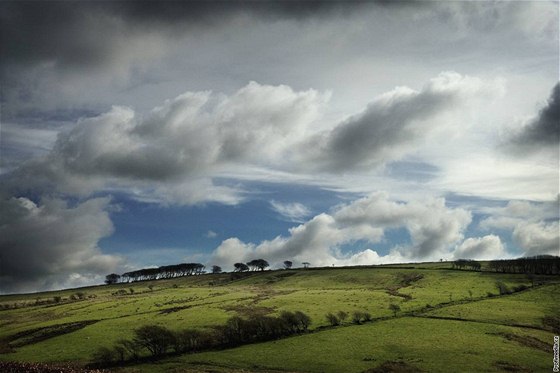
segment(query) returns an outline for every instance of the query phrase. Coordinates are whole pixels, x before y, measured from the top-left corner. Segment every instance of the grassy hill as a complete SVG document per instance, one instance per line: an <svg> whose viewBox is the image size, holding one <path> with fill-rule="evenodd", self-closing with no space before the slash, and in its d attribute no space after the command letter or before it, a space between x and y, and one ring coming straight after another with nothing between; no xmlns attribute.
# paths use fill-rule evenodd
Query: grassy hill
<svg viewBox="0 0 560 373"><path fill-rule="evenodd" d="M204 331L225 323L233 315L250 318L256 315L278 316L282 311L302 311L312 318L308 333L277 340L197 353L176 355L150 362L145 360L110 370L129 372L372 372L380 371L471 372L543 372L552 370L552 337L558 334L560 302L560 276L540 276L531 282L525 275L453 270L445 263L392 266L269 271L247 273L235 276L228 274L191 276L176 279L101 286L34 294L0 296L0 361L88 364L99 347L111 347L120 339L132 339L135 329L145 325L160 325L172 330L188 328ZM371 315L372 321L355 324L349 318L339 326L331 326L324 315L339 312L363 311ZM388 308L393 303L401 309L395 313Z"/></svg>

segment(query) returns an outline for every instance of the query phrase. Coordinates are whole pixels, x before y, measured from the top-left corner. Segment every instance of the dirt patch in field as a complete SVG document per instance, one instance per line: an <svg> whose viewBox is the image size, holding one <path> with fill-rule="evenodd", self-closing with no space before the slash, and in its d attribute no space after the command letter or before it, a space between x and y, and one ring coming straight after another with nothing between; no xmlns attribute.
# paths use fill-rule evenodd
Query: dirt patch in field
<svg viewBox="0 0 560 373"><path fill-rule="evenodd" d="M187 305L189 306L181 306L164 309L160 311L159 310L159 314L169 314L175 312L181 311L182 310L191 308L193 306Z"/></svg>
<svg viewBox="0 0 560 373"><path fill-rule="evenodd" d="M413 366L402 361L386 361L378 367L369 369L362 373L419 373L423 372L423 371Z"/></svg>
<svg viewBox="0 0 560 373"><path fill-rule="evenodd" d="M503 361L498 361L494 363L494 366L502 371L508 372L525 373L531 373L532 371L531 369L507 362Z"/></svg>
<svg viewBox="0 0 560 373"><path fill-rule="evenodd" d="M508 340L517 342L520 345L540 350L546 352L552 352L552 345L544 342L534 337L528 336L520 336L515 334L509 333L497 333L496 335L501 336Z"/></svg>
<svg viewBox="0 0 560 373"><path fill-rule="evenodd" d="M275 311L275 309L271 307L264 307L260 306L250 305L242 304L244 305L234 305L223 307L224 310L228 311L232 311L236 312L239 316L244 317L250 318L260 316L264 316L269 314Z"/></svg>
<svg viewBox="0 0 560 373"><path fill-rule="evenodd" d="M61 335L70 333L81 329L97 322L100 320L87 320L85 321L61 324L45 327L27 330L13 335L9 337L9 347L21 347L27 345L32 344L55 337Z"/></svg>

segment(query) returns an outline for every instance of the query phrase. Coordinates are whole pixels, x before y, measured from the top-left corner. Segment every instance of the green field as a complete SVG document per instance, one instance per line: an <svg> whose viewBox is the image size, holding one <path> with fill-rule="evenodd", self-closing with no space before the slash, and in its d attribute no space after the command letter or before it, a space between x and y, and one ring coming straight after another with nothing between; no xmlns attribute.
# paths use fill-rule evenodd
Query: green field
<svg viewBox="0 0 560 373"><path fill-rule="evenodd" d="M204 331L223 324L233 315L250 318L256 315L278 316L282 311L302 311L312 318L308 333L276 340L196 353L170 356L151 362L145 361L109 369L124 372L335 372L398 371L451 372L547 372L552 370L552 340L557 331L560 306L560 278L556 276L540 276L533 285L526 276L446 269L450 264L435 263L416 265L272 271L246 273L241 279L228 274L191 276L176 279L101 286L55 292L0 296L0 361L9 361L88 364L99 347L111 347L121 338L131 339L137 327L155 324L174 330L189 328ZM353 324L349 318L340 326L331 327L324 315L339 312L365 311L373 319L360 325ZM513 292L500 295L496 282L500 282ZM389 308L390 303L400 305L400 311L395 314Z"/></svg>

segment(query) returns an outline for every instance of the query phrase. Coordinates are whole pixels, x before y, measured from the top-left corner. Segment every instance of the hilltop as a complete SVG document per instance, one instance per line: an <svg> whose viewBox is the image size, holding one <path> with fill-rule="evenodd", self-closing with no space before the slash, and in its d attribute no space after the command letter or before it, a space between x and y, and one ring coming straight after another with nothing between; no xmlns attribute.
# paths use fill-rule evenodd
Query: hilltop
<svg viewBox="0 0 560 373"><path fill-rule="evenodd" d="M467 371L548 371L551 367L553 334L558 334L560 301L560 276L542 275L529 278L528 275L452 269L451 262L365 267L307 269L211 274L152 281L143 281L33 294L0 296L0 361L38 362L53 364L71 364L82 367L92 363L95 353L104 348L111 350L122 340L134 341L136 329L153 324L172 331L195 330L201 333L213 333L237 316L244 320L272 320L286 313L299 311L311 318L308 327L290 336L283 335L266 342L249 340L242 343L201 349L195 353L174 354L170 349L154 360L146 349L137 360L125 356L125 362L111 361L104 368L128 372L269 372L276 371L309 372L423 371L430 372ZM335 315L339 321L334 324L327 314ZM368 315L355 320L355 314Z"/></svg>

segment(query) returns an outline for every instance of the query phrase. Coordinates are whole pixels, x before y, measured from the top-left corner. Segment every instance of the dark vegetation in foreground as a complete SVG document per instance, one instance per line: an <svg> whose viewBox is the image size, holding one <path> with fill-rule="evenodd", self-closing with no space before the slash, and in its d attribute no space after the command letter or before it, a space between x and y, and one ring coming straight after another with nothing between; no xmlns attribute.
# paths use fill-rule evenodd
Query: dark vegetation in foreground
<svg viewBox="0 0 560 373"><path fill-rule="evenodd" d="M174 331L160 325L146 325L136 329L132 340L124 339L120 340L111 348L101 347L93 355L93 362L90 367L106 367L157 359L173 355L198 352L208 350L229 348L251 343L268 341L307 332L311 321L310 317L299 311L292 312L284 311L279 317L263 316L257 316L247 319L236 316L230 318L225 325L217 326L210 330L204 331L193 329L185 329Z"/></svg>

